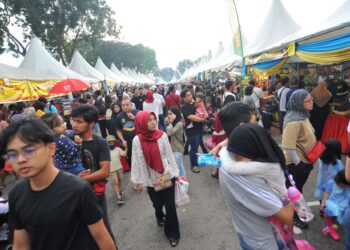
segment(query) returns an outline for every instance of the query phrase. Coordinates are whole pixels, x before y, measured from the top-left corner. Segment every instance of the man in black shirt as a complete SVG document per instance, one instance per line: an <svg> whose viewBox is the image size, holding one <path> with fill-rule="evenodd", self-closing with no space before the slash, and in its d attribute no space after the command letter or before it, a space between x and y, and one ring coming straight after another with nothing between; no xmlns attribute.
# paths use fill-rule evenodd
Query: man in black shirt
<svg viewBox="0 0 350 250"><path fill-rule="evenodd" d="M131 100L132 103L134 103L137 110L143 110L143 103L145 100L145 96L141 93L139 88L135 88L135 90L133 98Z"/></svg>
<svg viewBox="0 0 350 250"><path fill-rule="evenodd" d="M87 104L83 104L72 111L71 115L74 134L78 135L82 141L82 155L83 165L87 170L78 175L90 183L92 185L103 213L103 217L106 227L113 239L114 239L112 231L110 227L108 216L105 194L106 182L110 172L110 154L108 142L103 138L92 133L94 125L98 120L98 112L96 108Z"/></svg>
<svg viewBox="0 0 350 250"><path fill-rule="evenodd" d="M202 136L203 123L206 119L200 117L196 115L196 107L193 101L192 91L186 89L181 92L181 98L183 99L184 103L181 110L183 115L185 119L185 130L188 142L191 147L190 153L189 154L191 166L191 170L195 173L199 173L197 161L197 157L198 149Z"/></svg>
<svg viewBox="0 0 350 250"><path fill-rule="evenodd" d="M97 202L96 197L87 182L71 174L59 171L54 165L53 157L56 147L53 134L47 125L40 120L21 120L10 125L2 134L0 143L2 148L6 150L6 158L12 165L16 173L25 179L10 191L9 197L10 215L10 223L14 228L14 234L13 249L19 249L107 249L117 249L103 222L102 214Z"/></svg>
<svg viewBox="0 0 350 250"><path fill-rule="evenodd" d="M135 117L138 111L137 109L132 110L131 101L128 99L124 99L122 102L122 110L123 110L117 117L116 128L117 126L117 134L119 138L122 142L124 147L127 146L128 149L127 154L127 159L130 169L132 166L131 167L132 147L132 142L136 134L135 127L135 122L134 124Z"/></svg>

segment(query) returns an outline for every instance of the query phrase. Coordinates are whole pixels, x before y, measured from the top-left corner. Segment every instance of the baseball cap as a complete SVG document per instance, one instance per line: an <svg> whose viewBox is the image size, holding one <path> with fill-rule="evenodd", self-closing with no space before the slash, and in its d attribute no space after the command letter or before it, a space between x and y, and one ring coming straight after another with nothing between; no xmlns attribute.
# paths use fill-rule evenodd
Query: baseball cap
<svg viewBox="0 0 350 250"><path fill-rule="evenodd" d="M157 89L157 86L155 85L153 85L149 88L153 91Z"/></svg>
<svg viewBox="0 0 350 250"><path fill-rule="evenodd" d="M108 135L106 138L106 139L108 142L113 141L115 141L115 139L116 141L115 136L111 135Z"/></svg>

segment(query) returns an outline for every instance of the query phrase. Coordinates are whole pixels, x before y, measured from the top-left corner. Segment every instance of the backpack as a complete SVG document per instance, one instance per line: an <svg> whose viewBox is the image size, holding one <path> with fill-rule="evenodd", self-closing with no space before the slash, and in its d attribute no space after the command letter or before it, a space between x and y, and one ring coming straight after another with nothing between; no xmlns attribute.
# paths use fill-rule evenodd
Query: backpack
<svg viewBox="0 0 350 250"><path fill-rule="evenodd" d="M102 115L106 115L106 111L107 109L103 101L101 100L96 100L94 104L94 105L97 109L100 116Z"/></svg>

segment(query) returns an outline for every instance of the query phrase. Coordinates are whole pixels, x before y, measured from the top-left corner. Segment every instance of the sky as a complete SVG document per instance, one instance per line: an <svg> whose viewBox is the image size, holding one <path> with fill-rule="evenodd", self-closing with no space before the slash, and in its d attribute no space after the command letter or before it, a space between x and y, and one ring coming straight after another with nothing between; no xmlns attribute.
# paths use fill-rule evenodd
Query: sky
<svg viewBox="0 0 350 250"><path fill-rule="evenodd" d="M176 68L178 62L184 59L194 60L208 54L209 49L214 56L220 41L226 49L232 40L232 34L226 9L226 0L106 0L108 4L115 12L115 18L118 25L122 26L120 40L133 44L141 43L155 50L159 68L169 67ZM345 0L281 0L292 17L301 27L310 26L319 23L335 11ZM264 20L273 0L235 0L241 25L241 29L247 40L252 39ZM17 66L22 59L16 59L8 54L2 54L0 58L1 63Z"/></svg>

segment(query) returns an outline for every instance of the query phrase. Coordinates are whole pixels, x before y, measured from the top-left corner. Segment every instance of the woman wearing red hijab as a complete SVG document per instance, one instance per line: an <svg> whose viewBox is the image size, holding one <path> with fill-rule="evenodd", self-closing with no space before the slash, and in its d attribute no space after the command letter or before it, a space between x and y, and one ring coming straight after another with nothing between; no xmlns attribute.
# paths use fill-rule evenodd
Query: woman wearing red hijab
<svg viewBox="0 0 350 250"><path fill-rule="evenodd" d="M168 138L166 133L157 129L157 122L155 114L149 111L142 111L137 113L135 120L135 127L137 136L133 140L132 148L133 152L132 158L131 181L135 184L135 190L142 193L143 186L147 186L147 190L154 207L157 223L160 226L164 226L164 231L166 236L169 240L172 247L176 246L180 237L179 226L176 210L175 203L174 181L179 175L179 169L174 158ZM153 179L166 174L171 174L173 186L159 191L155 191L152 181ZM163 212L163 206L165 206L166 213Z"/></svg>

